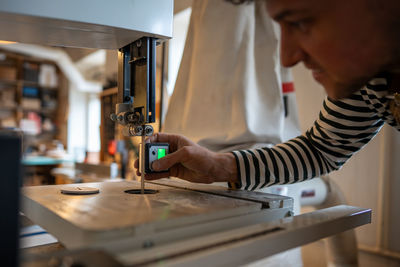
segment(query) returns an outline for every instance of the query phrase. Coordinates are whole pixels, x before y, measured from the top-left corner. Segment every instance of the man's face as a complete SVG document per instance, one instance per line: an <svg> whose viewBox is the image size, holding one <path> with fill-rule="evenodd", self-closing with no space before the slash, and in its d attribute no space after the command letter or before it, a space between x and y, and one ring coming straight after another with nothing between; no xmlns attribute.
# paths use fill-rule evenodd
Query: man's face
<svg viewBox="0 0 400 267"><path fill-rule="evenodd" d="M387 31L382 30L386 25L384 12L374 9L373 1L364 0L267 0L267 7L269 14L281 25L281 60L283 65L287 67L293 66L302 61L312 72L314 79L323 85L329 97L336 99L345 97L357 90L375 75L386 70L393 62L393 50L394 44L388 38Z"/></svg>

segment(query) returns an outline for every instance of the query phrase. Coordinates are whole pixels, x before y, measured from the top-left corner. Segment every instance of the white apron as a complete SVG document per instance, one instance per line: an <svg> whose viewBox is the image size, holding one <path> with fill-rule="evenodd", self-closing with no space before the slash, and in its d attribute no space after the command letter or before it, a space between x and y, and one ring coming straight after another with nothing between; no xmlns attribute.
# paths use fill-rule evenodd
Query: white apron
<svg viewBox="0 0 400 267"><path fill-rule="evenodd" d="M292 81L289 70L281 68L279 57L279 30L266 13L265 1L255 1L248 4L235 5L223 0L194 0L192 8L192 13L183 55L174 91L169 103L164 125L163 132L183 134L195 142L212 150L220 152L268 146L282 142L300 133ZM248 266L302 266L301 252L298 247L251 264ZM287 102L286 109L286 120L283 99Z"/></svg>
<svg viewBox="0 0 400 267"><path fill-rule="evenodd" d="M283 131L284 121L284 108L283 103L281 67L279 61L278 41L279 31L276 24L269 18L263 1L256 1L249 4L235 5L223 0L193 1L192 14L184 51L173 95L170 100L163 130L165 132L183 134L201 145L215 151L226 151L262 145L281 143L285 138ZM298 121L296 116L296 127L298 133Z"/></svg>

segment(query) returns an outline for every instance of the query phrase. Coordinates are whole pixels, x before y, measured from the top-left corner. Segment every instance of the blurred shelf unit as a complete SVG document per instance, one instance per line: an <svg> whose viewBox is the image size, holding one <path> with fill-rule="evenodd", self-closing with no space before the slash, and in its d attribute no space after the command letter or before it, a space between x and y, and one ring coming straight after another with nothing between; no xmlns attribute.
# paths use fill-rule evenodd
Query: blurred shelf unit
<svg viewBox="0 0 400 267"><path fill-rule="evenodd" d="M113 142L115 142L115 138L117 133L117 126L114 121L110 120L110 115L115 112L115 107L117 103L117 98L118 88L114 87L115 88L110 88L105 90L100 94L101 104L101 121L100 134L101 142L100 161L105 162L113 162L114 160L113 156L115 152L113 148Z"/></svg>
<svg viewBox="0 0 400 267"><path fill-rule="evenodd" d="M35 138L56 139L61 134L59 129L64 117L67 103L67 81L55 63L50 61L45 60L11 52L0 50L0 128L21 128L28 135Z"/></svg>

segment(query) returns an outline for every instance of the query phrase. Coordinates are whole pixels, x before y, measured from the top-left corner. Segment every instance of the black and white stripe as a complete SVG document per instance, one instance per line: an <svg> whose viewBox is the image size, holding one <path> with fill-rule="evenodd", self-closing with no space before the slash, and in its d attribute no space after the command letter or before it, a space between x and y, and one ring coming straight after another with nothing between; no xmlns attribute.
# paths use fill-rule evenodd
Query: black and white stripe
<svg viewBox="0 0 400 267"><path fill-rule="evenodd" d="M388 89L386 78L377 78L370 81L367 85L347 99L336 101L326 98L319 116L311 128L304 134L288 141L270 148L266 148L236 151L232 152L236 159L240 181L239 187L246 190L254 190L276 184L286 184L298 182L320 176L341 168L346 161L370 141L379 131L385 122L400 130L400 126L394 118L389 109L389 99L392 95Z"/></svg>

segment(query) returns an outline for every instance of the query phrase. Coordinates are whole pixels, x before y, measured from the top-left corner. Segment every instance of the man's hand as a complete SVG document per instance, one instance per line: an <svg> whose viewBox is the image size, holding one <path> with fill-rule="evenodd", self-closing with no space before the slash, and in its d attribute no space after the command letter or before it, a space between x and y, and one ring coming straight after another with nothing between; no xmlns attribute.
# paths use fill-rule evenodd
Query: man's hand
<svg viewBox="0 0 400 267"><path fill-rule="evenodd" d="M147 142L155 143L160 142L165 143L169 143L170 147L170 154L152 163L152 169L156 171L169 169L169 172L145 174L145 180L153 180L171 176L180 178L191 182L202 183L225 182L237 182L237 168L235 159L233 153L216 153L198 145L183 136L163 133L158 133L148 139ZM137 175L142 176L138 169L140 161L136 160L134 166L137 170Z"/></svg>

